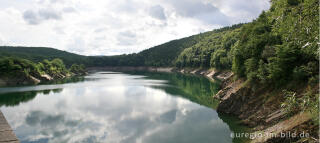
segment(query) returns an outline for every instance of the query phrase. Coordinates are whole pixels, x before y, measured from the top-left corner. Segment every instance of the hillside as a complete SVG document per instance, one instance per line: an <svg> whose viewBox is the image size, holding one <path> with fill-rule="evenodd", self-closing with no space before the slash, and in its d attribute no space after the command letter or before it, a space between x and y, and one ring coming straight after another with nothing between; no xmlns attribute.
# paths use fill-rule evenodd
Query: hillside
<svg viewBox="0 0 320 143"><path fill-rule="evenodd" d="M191 36L184 38L171 41L142 51L138 53L110 56L87 56L79 55L72 53L52 48L42 47L26 47L0 46L0 57L18 57L27 59L35 62L39 62L45 59L51 60L57 58L62 59L69 68L73 63L80 64L84 64L88 67L118 66L143 66L166 67L171 67L175 66L177 58L183 50L191 47L205 40L211 39L211 37L219 36L228 31L232 31L233 29L237 29L243 25L239 24L231 27L226 27L219 29Z"/></svg>
<svg viewBox="0 0 320 143"><path fill-rule="evenodd" d="M319 1L315 0L272 0L270 10L261 13L257 19L250 23L244 25L239 29L233 31L225 32L217 38L213 37L184 50L180 55L177 61L178 68L190 68L197 69L205 67L213 69L215 72L220 71L232 71L233 75L223 82L221 88L223 89L214 97L220 100L217 110L221 113L230 114L234 115L241 119L243 124L247 125L255 131L255 134L261 133L265 135L273 133L278 136L273 138L267 136L253 140L252 142L319 142L319 95L318 91L319 87L319 54L318 50L319 34ZM303 132L311 135L311 138L298 137L278 137L279 134L289 132L299 134ZM233 38L235 40L227 40ZM196 73L196 70L191 71Z"/></svg>
<svg viewBox="0 0 320 143"><path fill-rule="evenodd" d="M318 51L319 31L319 12L318 8L319 2L316 0L307 0L303 1L297 0L272 0L272 5L269 11L263 12L257 19L250 23L244 25L240 28L219 33L205 38L196 44L184 50L179 56L175 66L182 68L187 67L208 67L220 70L231 70L240 78L245 78L251 81L266 83L272 82L278 85L282 85L287 83L291 80L312 80L317 79L319 63L318 57L319 55Z"/></svg>
<svg viewBox="0 0 320 143"><path fill-rule="evenodd" d="M51 60L58 58L63 60L65 64L69 67L70 66L74 63L81 64L86 64L88 63L87 58L86 56L79 55L72 53L52 48L42 47L24 47L16 46L18 47L12 46L0 46L0 57L17 57L26 59L30 60L34 62L40 62L46 59Z"/></svg>

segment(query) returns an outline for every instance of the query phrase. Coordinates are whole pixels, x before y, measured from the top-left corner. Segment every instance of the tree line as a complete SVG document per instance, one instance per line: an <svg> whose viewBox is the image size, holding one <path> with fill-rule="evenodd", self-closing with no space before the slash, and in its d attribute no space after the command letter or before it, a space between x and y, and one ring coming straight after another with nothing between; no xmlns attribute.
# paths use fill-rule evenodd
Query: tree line
<svg viewBox="0 0 320 143"><path fill-rule="evenodd" d="M315 0L272 0L270 10L266 12L262 12L258 18L252 22L245 24L240 27L230 28L225 30L221 30L206 37L196 44L184 50L179 56L176 62L176 67L200 67L231 70L240 78L245 78L249 81L257 83L274 83L281 86L289 81L295 80L302 81L317 82L318 77L319 57L318 47L319 35L319 13L318 9L319 1Z"/></svg>
<svg viewBox="0 0 320 143"><path fill-rule="evenodd" d="M16 58L10 57L2 57L4 58L0 58L0 76L3 77L28 77L30 76L35 77L40 79L43 78L43 75L48 75L53 78L62 78L66 76L66 75L77 74L83 74L87 71L85 71L85 67L83 64L79 65L77 64L73 64L69 69L67 68L62 60L57 58L52 60L51 61L46 59L41 62L36 63L32 61L26 59L20 58L14 57Z"/></svg>

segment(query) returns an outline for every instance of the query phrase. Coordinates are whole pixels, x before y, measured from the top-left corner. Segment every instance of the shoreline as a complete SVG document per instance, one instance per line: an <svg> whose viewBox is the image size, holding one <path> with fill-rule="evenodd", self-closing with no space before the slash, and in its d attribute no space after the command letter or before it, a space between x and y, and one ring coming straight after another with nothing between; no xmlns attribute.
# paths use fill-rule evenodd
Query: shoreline
<svg viewBox="0 0 320 143"><path fill-rule="evenodd" d="M305 139L306 138L281 136L282 133L293 132L304 132L308 131L311 136L306 139L313 141L319 141L317 133L317 126L311 126L312 122L311 116L307 112L302 112L288 117L280 106L283 100L284 99L278 99L268 95L271 93L278 94L282 94L281 91L274 91L264 84L257 88L248 86L244 79L235 79L234 74L229 70L219 71L214 69L194 68L184 68L180 69L173 67L103 67L97 68L91 67L90 70L96 70L125 71L139 71L162 72L175 72L185 74L190 74L203 76L212 81L216 80L216 79L221 81L220 91L215 95L211 95L220 102L217 109L217 112L233 116L239 118L240 124L250 128L253 134L263 133L264 134L276 134L273 136L265 136L249 140L253 143L264 142L281 142L285 141ZM305 86L300 88L306 88Z"/></svg>
<svg viewBox="0 0 320 143"><path fill-rule="evenodd" d="M35 77L31 75L26 76L12 77L0 77L0 87L7 87L18 86L33 85L42 84L40 83L55 81L62 80L78 76L86 75L88 73L67 73L69 74L65 74L53 75L45 74Z"/></svg>
<svg viewBox="0 0 320 143"><path fill-rule="evenodd" d="M240 120L240 124L250 128L250 132L253 134L257 134L261 133L266 135L275 134L274 136L264 136L250 140L250 142L256 143L257 142L274 142L272 141L281 142L293 139L292 138L282 137L279 135L286 132L298 132L307 131L312 136L309 138L319 140L316 133L317 126L312 126L311 116L305 112L299 113L289 117L287 117L284 111L280 107L283 100L268 95L272 90L265 86L260 86L256 89L247 85L244 79L235 79L234 74L229 70L219 71L214 69L192 68L184 68L180 69L172 67L89 67L86 71L99 71L103 70L108 71L115 71L119 72L124 71L139 71L160 72L188 74L203 76L212 81L219 80L221 81L220 89L218 93L211 96L219 101L217 112L223 114L234 116ZM63 79L71 76L63 76ZM280 95L277 91L275 93ZM72 75L76 77L76 74ZM50 78L52 80L56 79Z"/></svg>
<svg viewBox="0 0 320 143"><path fill-rule="evenodd" d="M271 91L265 90L268 88L263 86L259 89L255 89L245 84L247 84L244 79L236 79L231 71L217 71L213 69L203 69L199 68L195 69L189 68L191 69L179 69L174 72L186 74L191 74L204 76L210 79L217 79L221 81L221 88L217 94L211 96L220 101L216 112L233 116L240 120L240 124L250 128L251 134L260 135L260 134L267 135L273 135L271 136L259 136L255 138L249 138L251 143L272 142L281 142L295 140L299 140L305 138L300 136L288 136L288 134L306 134L310 136L306 138L311 142L319 142L319 138L317 139L311 136L317 136L316 133L318 131L317 127L309 127L312 123L312 119L310 113L302 112L296 114L288 117L281 108L281 100L267 96ZM263 101L268 100L270 101Z"/></svg>

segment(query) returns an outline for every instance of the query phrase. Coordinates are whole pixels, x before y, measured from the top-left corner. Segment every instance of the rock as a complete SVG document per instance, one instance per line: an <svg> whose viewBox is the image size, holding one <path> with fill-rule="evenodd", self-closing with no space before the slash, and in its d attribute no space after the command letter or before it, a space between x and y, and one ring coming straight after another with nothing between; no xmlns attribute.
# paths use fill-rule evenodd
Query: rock
<svg viewBox="0 0 320 143"><path fill-rule="evenodd" d="M196 69L190 72L192 74L196 74L197 73L199 69Z"/></svg>
<svg viewBox="0 0 320 143"><path fill-rule="evenodd" d="M226 87L228 88L225 92L226 94L222 96L220 104L218 106L217 111L220 112L229 114L240 115L242 110L243 110L244 105L250 100L250 89L246 88L242 88L238 89L237 90L232 87Z"/></svg>
<svg viewBox="0 0 320 143"><path fill-rule="evenodd" d="M29 74L30 81L31 83L36 84L40 83L40 80L30 75Z"/></svg>
<svg viewBox="0 0 320 143"><path fill-rule="evenodd" d="M282 133L285 134L290 132L291 130L291 133L296 133L298 134L302 132L300 132L294 131L294 129L300 126L300 128L303 127L303 124L311 120L311 117L306 113L299 113L294 116L286 120L280 122L264 130L256 132L254 133L258 134L258 132L267 135L272 135L270 134L277 135L276 139L275 136L265 136L257 138L251 141L252 143L271 142L287 142L284 140L288 140L285 138L289 136L283 137L278 136ZM296 139L292 138L288 138L289 141L293 141Z"/></svg>
<svg viewBox="0 0 320 143"><path fill-rule="evenodd" d="M50 81L54 79L49 75L47 74L42 74L44 75L40 75L41 80L43 80Z"/></svg>
<svg viewBox="0 0 320 143"><path fill-rule="evenodd" d="M162 68L160 67L155 69L157 70L155 71L160 72L172 72L173 70L173 68Z"/></svg>
<svg viewBox="0 0 320 143"><path fill-rule="evenodd" d="M225 72L215 73L218 75L215 75L217 79L221 80L222 81L227 79L231 77L233 74L231 71L227 71Z"/></svg>
<svg viewBox="0 0 320 143"><path fill-rule="evenodd" d="M245 86L244 85L244 81L242 80L238 80L234 81L232 80L233 76L229 76L222 84L223 84L223 88L215 95L215 98L220 100L220 104L218 105L217 110L219 113L223 113L227 114L234 115L243 120L241 123L250 127L254 127L258 125L264 124L265 120L265 112L261 111L262 110L263 100L261 100L261 97L254 92L249 88Z"/></svg>

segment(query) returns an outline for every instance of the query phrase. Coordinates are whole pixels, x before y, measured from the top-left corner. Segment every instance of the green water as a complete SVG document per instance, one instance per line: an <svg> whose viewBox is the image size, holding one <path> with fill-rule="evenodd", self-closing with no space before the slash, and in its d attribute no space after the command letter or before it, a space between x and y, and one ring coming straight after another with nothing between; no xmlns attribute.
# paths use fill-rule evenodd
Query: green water
<svg viewBox="0 0 320 143"><path fill-rule="evenodd" d="M241 131L242 127L237 125L237 120L227 116L219 115L215 110L219 103L211 97L219 91L219 82L210 82L207 78L196 76L190 76L172 73L155 73L137 72L133 73L97 72L84 77L80 77L70 80L48 83L42 85L19 87L0 88L0 103L1 109L11 126L22 143L70 143L83 142L94 143L98 142L117 143L219 143L242 142L241 140L232 139L230 136L234 131Z"/></svg>

